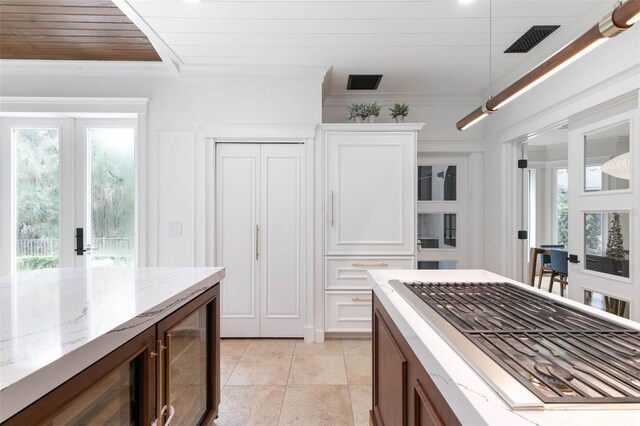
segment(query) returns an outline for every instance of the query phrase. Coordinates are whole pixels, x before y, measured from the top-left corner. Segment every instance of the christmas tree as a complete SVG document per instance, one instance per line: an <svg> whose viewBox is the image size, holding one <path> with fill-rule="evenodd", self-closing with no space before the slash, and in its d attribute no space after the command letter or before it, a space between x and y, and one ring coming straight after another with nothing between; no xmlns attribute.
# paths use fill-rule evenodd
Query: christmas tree
<svg viewBox="0 0 640 426"><path fill-rule="evenodd" d="M607 245L605 253L607 257L612 258L619 260L623 260L625 255L624 250L623 238L620 225L620 213L612 213L612 217L611 224L609 229Z"/></svg>

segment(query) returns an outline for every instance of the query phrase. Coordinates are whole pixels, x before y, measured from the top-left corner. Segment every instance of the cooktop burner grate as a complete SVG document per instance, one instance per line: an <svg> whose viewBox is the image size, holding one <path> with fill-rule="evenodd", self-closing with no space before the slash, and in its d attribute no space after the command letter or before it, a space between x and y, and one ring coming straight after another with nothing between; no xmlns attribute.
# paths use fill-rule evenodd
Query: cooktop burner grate
<svg viewBox="0 0 640 426"><path fill-rule="evenodd" d="M404 285L493 360L545 403L640 403L640 332L600 318L592 316L557 301L540 296L509 283L439 283L405 282Z"/></svg>

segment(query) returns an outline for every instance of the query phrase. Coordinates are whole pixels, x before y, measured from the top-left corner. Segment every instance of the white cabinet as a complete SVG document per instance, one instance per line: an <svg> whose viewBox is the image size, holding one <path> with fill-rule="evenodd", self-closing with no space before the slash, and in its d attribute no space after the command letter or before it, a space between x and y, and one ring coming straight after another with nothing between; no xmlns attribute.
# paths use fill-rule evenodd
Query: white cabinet
<svg viewBox="0 0 640 426"><path fill-rule="evenodd" d="M372 305L372 296L371 291L342 291L338 292L328 291L325 294L326 317L325 331L330 332L337 332L360 333L371 331Z"/></svg>
<svg viewBox="0 0 640 426"><path fill-rule="evenodd" d="M413 255L415 251L415 180L416 156L415 133L411 132L327 132L325 136L327 165L326 172L327 202L326 255Z"/></svg>
<svg viewBox="0 0 640 426"><path fill-rule="evenodd" d="M371 332L371 295L366 279L366 270L371 269L415 269L416 237L416 154L417 134L424 124L328 124L322 126L325 149L325 279L325 332Z"/></svg>
<svg viewBox="0 0 640 426"><path fill-rule="evenodd" d="M221 291L221 336L226 337L302 337L304 315L302 311L304 264L304 171L303 144L218 144L216 150L216 242L217 264L224 264L227 272Z"/></svg>
<svg viewBox="0 0 640 426"><path fill-rule="evenodd" d="M367 279L367 270L376 270L414 269L414 257L345 257L327 257L325 261L325 290L348 290L371 289Z"/></svg>

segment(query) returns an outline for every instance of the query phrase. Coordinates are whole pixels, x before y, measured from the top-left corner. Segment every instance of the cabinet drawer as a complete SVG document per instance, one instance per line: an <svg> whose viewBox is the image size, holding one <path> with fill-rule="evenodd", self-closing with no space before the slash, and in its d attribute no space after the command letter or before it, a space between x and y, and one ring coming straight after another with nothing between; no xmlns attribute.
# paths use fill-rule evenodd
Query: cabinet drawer
<svg viewBox="0 0 640 426"><path fill-rule="evenodd" d="M370 286L367 280L367 270L390 269L414 269L414 257L368 257L364 258L350 257L335 257L337 258L327 257L325 265L325 288L328 290L350 290L369 289Z"/></svg>
<svg viewBox="0 0 640 426"><path fill-rule="evenodd" d="M326 332L371 332L372 328L372 291L351 291L349 292L341 291L339 292L325 292L325 324Z"/></svg>

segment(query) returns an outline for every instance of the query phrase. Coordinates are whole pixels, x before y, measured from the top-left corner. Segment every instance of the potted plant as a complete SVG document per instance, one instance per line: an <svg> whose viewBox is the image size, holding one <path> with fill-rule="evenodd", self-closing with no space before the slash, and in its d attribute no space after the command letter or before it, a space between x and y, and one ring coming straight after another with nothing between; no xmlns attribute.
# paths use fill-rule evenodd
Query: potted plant
<svg viewBox="0 0 640 426"><path fill-rule="evenodd" d="M358 123L361 123L365 121L368 115L367 109L365 104L356 104L354 103L347 107L349 115L349 119Z"/></svg>
<svg viewBox="0 0 640 426"><path fill-rule="evenodd" d="M395 103L392 108L389 108L390 114L393 119L398 123L404 123L405 118L409 112L409 106L404 103Z"/></svg>
<svg viewBox="0 0 640 426"><path fill-rule="evenodd" d="M378 102L374 102L369 104L364 105L366 112L366 117L364 118L368 118L367 122L373 123L375 122L375 118L379 116L380 114L381 107L376 103Z"/></svg>

